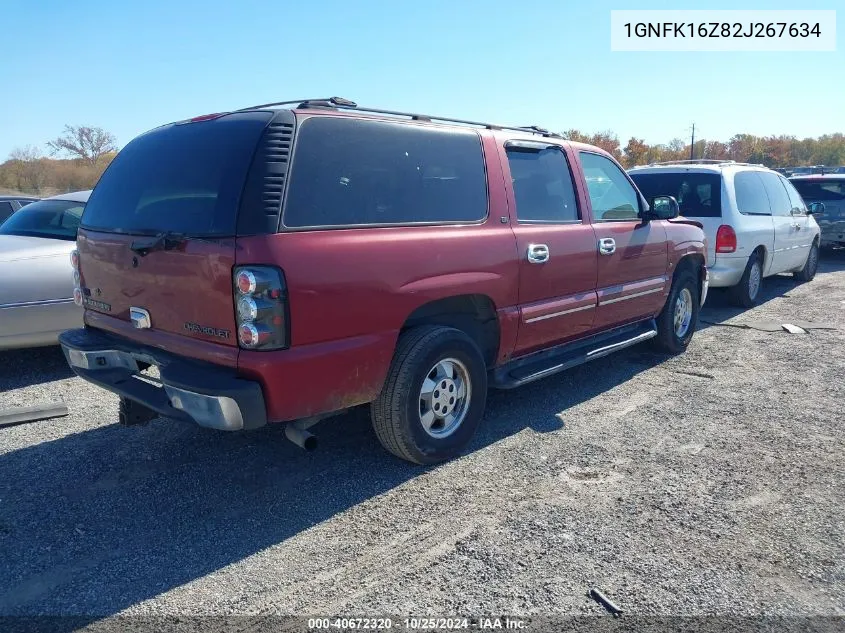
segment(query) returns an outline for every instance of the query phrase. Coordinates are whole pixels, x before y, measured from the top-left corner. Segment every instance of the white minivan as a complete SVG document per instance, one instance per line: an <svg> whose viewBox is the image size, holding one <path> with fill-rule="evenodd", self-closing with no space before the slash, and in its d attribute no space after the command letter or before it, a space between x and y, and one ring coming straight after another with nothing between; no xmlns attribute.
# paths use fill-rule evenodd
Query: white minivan
<svg viewBox="0 0 845 633"><path fill-rule="evenodd" d="M629 174L648 201L658 196L672 196L678 201L681 215L702 222L707 238L710 287L727 287L733 302L744 307L752 307L758 299L762 278L791 271L800 281L810 281L816 273L819 253L819 227L799 194L786 178L764 166L716 160L696 160L654 164L631 168Z"/></svg>

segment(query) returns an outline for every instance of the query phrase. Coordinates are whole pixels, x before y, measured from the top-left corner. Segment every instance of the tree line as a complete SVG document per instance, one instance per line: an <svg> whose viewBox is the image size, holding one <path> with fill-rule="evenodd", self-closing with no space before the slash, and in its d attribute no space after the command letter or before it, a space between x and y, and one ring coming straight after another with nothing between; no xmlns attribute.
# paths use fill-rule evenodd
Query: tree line
<svg viewBox="0 0 845 633"><path fill-rule="evenodd" d="M101 128L81 125L67 125L61 135L45 144L47 154L36 145L13 149L6 161L0 164L0 192L29 194L43 196L92 188L118 151L115 137ZM813 138L799 139L793 136L756 136L748 134L737 134L725 142L702 139L696 142L692 153L695 158L730 159L739 162L760 163L772 168L817 165L837 166L845 164L845 134L835 133ZM690 144L676 138L665 144L647 144L644 139L632 137L623 148L616 134L609 130L590 134L574 129L561 133L568 139L598 146L615 156L626 168L655 162L690 159Z"/></svg>
<svg viewBox="0 0 845 633"><path fill-rule="evenodd" d="M0 193L27 194L41 197L92 188L118 151L115 136L101 128L82 125L67 125L61 135L45 144L46 152L36 145L15 148L0 166Z"/></svg>
<svg viewBox="0 0 845 633"><path fill-rule="evenodd" d="M747 134L736 134L726 142L703 140L696 141L692 154L697 159L724 159L759 164L772 168L815 165L838 166L845 165L845 134L835 133L813 138L799 139L793 136L758 136ZM610 130L589 135L574 129L563 132L565 138L595 145L614 155L626 168L655 162L687 160L691 157L691 144L677 138L666 144L649 145L643 139L632 137L623 148L617 136Z"/></svg>

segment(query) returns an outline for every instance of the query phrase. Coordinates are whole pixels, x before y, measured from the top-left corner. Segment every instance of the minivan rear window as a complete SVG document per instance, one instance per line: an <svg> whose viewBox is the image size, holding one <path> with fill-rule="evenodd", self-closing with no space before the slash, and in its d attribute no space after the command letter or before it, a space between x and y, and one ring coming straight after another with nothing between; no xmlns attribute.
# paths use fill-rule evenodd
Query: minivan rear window
<svg viewBox="0 0 845 633"><path fill-rule="evenodd" d="M639 173L635 171L629 174L651 206L655 197L664 196L672 196L679 202L680 214L686 217L721 217L721 177L718 173L684 172Z"/></svg>
<svg viewBox="0 0 845 633"><path fill-rule="evenodd" d="M468 223L480 221L487 216L487 191L485 170L479 135L471 130L452 130L402 123L330 117L306 120L299 129L283 216L284 226L291 228L307 228L428 223Z"/></svg>
<svg viewBox="0 0 845 633"><path fill-rule="evenodd" d="M264 128L272 115L268 112L251 112L198 122L174 124L162 127L138 137L121 150L98 182L85 209L82 221L83 228L124 233L153 233L169 231L198 236L230 236L235 235L239 201L253 156Z"/></svg>

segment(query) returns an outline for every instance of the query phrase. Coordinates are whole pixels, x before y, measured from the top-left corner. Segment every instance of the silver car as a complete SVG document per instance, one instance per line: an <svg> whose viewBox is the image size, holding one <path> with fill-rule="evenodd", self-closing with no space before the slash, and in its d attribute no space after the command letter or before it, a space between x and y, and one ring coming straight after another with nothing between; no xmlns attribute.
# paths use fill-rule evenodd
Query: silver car
<svg viewBox="0 0 845 633"><path fill-rule="evenodd" d="M75 248L77 230L90 190L60 195L31 203L17 211L0 226L0 337L0 349L32 347L56 344L59 333L67 329L81 327L83 310L74 304L73 293L74 285L70 254Z"/></svg>

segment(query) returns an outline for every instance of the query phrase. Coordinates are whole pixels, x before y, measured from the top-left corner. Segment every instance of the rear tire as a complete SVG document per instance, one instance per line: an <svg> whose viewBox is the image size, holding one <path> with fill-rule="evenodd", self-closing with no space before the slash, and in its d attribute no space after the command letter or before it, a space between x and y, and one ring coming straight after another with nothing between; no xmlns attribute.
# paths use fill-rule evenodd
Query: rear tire
<svg viewBox="0 0 845 633"><path fill-rule="evenodd" d="M662 351L674 354L678 354L684 352L688 346L696 329L700 307L697 271L687 269L675 274L669 295L663 309L657 318L657 336L654 340L655 346Z"/></svg>
<svg viewBox="0 0 845 633"><path fill-rule="evenodd" d="M749 259L742 277L738 284L728 289L728 297L731 302L739 307L750 308L754 306L759 296L760 290L762 283L762 263L758 252L754 252Z"/></svg>
<svg viewBox="0 0 845 633"><path fill-rule="evenodd" d="M420 465L437 463L455 456L467 445L477 429L485 409L487 390L487 372L483 355L471 338L460 330L439 326L420 326L401 334L383 389L371 407L372 422L376 434L383 447L400 458Z"/></svg>
<svg viewBox="0 0 845 633"><path fill-rule="evenodd" d="M800 282L804 283L809 282L814 278L818 268L819 254L818 242L814 242L811 247L804 265L802 269L793 273L794 278Z"/></svg>

